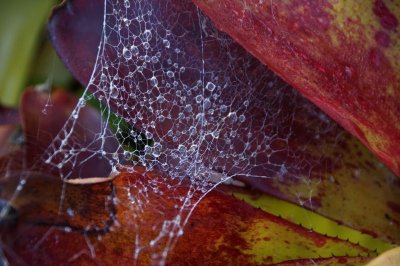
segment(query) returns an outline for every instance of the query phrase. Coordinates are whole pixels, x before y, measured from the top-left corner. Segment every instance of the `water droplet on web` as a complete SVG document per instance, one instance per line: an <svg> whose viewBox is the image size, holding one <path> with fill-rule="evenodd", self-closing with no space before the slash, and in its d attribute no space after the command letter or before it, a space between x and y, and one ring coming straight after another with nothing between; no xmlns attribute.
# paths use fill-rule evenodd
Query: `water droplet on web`
<svg viewBox="0 0 400 266"><path fill-rule="evenodd" d="M165 39L164 38L163 43L166 48L169 48L170 47L170 43L169 40Z"/></svg>
<svg viewBox="0 0 400 266"><path fill-rule="evenodd" d="M139 50L137 46L133 45L131 47L131 51L133 55L137 56L139 54Z"/></svg>
<svg viewBox="0 0 400 266"><path fill-rule="evenodd" d="M213 91L215 88L216 87L214 83L210 82L207 83L205 88L210 91Z"/></svg>
<svg viewBox="0 0 400 266"><path fill-rule="evenodd" d="M193 126L192 125L189 129L189 133L192 135L196 134L197 131L195 127Z"/></svg>
<svg viewBox="0 0 400 266"><path fill-rule="evenodd" d="M130 152L126 151L124 151L124 156L125 160L130 160L132 155L131 154Z"/></svg>
<svg viewBox="0 0 400 266"><path fill-rule="evenodd" d="M116 99L118 98L119 94L118 89L116 87L112 87L110 93L111 98Z"/></svg>
<svg viewBox="0 0 400 266"><path fill-rule="evenodd" d="M145 145L144 150L146 154L150 154L151 150L151 147L149 145Z"/></svg>
<svg viewBox="0 0 400 266"><path fill-rule="evenodd" d="M158 85L158 81L156 77L154 75L150 80L150 82L151 86L156 87Z"/></svg>
<svg viewBox="0 0 400 266"><path fill-rule="evenodd" d="M245 107L248 107L249 105L249 101L247 100L245 100L244 103L243 103Z"/></svg>
<svg viewBox="0 0 400 266"><path fill-rule="evenodd" d="M196 119L200 125L204 125L206 123L204 113L199 113L196 115Z"/></svg>
<svg viewBox="0 0 400 266"><path fill-rule="evenodd" d="M124 6L127 8L131 7L130 6L130 4L129 0L125 0L124 2Z"/></svg>
<svg viewBox="0 0 400 266"><path fill-rule="evenodd" d="M244 115L243 114L239 116L239 121L243 123L245 120L246 119Z"/></svg>
<svg viewBox="0 0 400 266"><path fill-rule="evenodd" d="M192 113L192 105L188 104L187 104L184 109L185 111L190 113L191 111Z"/></svg>
<svg viewBox="0 0 400 266"><path fill-rule="evenodd" d="M103 72L101 75L100 81L102 82L106 82L107 81L107 77Z"/></svg>
<svg viewBox="0 0 400 266"><path fill-rule="evenodd" d="M160 95L157 97L157 100L159 103L163 103L165 100L164 96Z"/></svg>
<svg viewBox="0 0 400 266"><path fill-rule="evenodd" d="M213 138L215 138L215 139L219 137L219 131L215 130L217 131L213 131L212 134Z"/></svg>
<svg viewBox="0 0 400 266"><path fill-rule="evenodd" d="M228 115L229 120L232 122L236 122L238 117L237 116L236 112L230 112Z"/></svg>
<svg viewBox="0 0 400 266"><path fill-rule="evenodd" d="M128 60L132 59L132 52L128 49L125 47L123 49L123 55L126 60Z"/></svg>
<svg viewBox="0 0 400 266"><path fill-rule="evenodd" d="M174 77L174 73L171 71L167 71L167 76L171 78Z"/></svg>
<svg viewBox="0 0 400 266"><path fill-rule="evenodd" d="M86 106L86 100L82 98L81 98L78 103L78 107L82 107Z"/></svg>
<svg viewBox="0 0 400 266"><path fill-rule="evenodd" d="M147 51L150 47L150 44L148 42L144 42L143 45L143 46Z"/></svg>
<svg viewBox="0 0 400 266"><path fill-rule="evenodd" d="M147 139L152 139L153 138L153 134L152 133L147 131L145 134Z"/></svg>
<svg viewBox="0 0 400 266"><path fill-rule="evenodd" d="M157 63L159 60L157 56L153 56L151 59L152 63Z"/></svg>
<svg viewBox="0 0 400 266"><path fill-rule="evenodd" d="M203 103L204 109L209 109L211 106L211 102L209 98L206 98Z"/></svg>
<svg viewBox="0 0 400 266"><path fill-rule="evenodd" d="M183 145L179 145L178 147L178 151L180 154L181 155L185 155L187 150L185 146Z"/></svg>
<svg viewBox="0 0 400 266"><path fill-rule="evenodd" d="M198 95L195 97L196 103L201 103L203 99L203 96L202 95Z"/></svg>
<svg viewBox="0 0 400 266"><path fill-rule="evenodd" d="M143 36L146 41L147 41L151 40L152 36L152 34L150 30L146 30L143 32Z"/></svg>
<svg viewBox="0 0 400 266"><path fill-rule="evenodd" d="M161 155L162 145L159 143L155 143L154 146L153 152L153 156L157 158L158 157Z"/></svg>
<svg viewBox="0 0 400 266"><path fill-rule="evenodd" d="M74 210L72 208L68 208L67 211L68 216L72 217L73 215L74 217Z"/></svg>
<svg viewBox="0 0 400 266"><path fill-rule="evenodd" d="M221 113L223 113L227 112L227 108L228 109L226 105L221 105L220 107Z"/></svg>

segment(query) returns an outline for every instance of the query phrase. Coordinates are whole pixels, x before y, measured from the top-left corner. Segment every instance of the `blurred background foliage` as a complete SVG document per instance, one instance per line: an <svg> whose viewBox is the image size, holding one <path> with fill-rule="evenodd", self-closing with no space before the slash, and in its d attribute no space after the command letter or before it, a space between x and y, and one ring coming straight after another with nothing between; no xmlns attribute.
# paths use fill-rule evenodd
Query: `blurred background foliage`
<svg viewBox="0 0 400 266"><path fill-rule="evenodd" d="M60 0L0 0L0 104L7 106L17 106L22 92L27 86L32 85L47 83L52 86L78 89L79 86L75 83L72 76L58 58L47 36L46 23L54 6L60 3Z"/></svg>

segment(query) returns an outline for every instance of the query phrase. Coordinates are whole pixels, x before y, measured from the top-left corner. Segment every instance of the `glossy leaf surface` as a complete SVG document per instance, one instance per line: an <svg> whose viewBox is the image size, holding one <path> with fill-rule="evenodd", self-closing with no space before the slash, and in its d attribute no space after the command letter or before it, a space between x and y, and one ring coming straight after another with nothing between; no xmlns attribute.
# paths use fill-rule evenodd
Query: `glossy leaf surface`
<svg viewBox="0 0 400 266"><path fill-rule="evenodd" d="M193 0L216 24L219 29L226 32L281 77L300 91L313 102L371 149L378 157L396 173L400 176L400 125L399 120L400 108L400 37L399 33L400 5L398 1L370 0L361 2L355 1L261 1L251 0L247 1L235 0L224 1L212 0Z"/></svg>
<svg viewBox="0 0 400 266"><path fill-rule="evenodd" d="M18 215L14 220L11 215L8 224L2 226L2 240L5 246L4 250L10 262L18 264L24 261L31 264L50 265L65 263L72 265L90 264L100 261L108 265L117 264L130 264L134 258L133 243L153 239L158 233L152 230L152 225L159 223L161 212L164 218L175 214L176 197L187 193L184 184L174 191L168 190L168 183L163 183L162 191L164 196L150 191L147 194L147 204L141 208L133 204L131 196L140 194L139 190L151 182L164 182L165 178L155 173L144 172L142 168L137 168L133 174L123 172L111 182L91 185L69 185L64 183L57 177L38 175L30 176L19 197L11 203ZM310 259L329 258L337 256L365 256L369 253L365 248L340 240L315 233L257 209L220 191L215 190L207 195L196 208L175 247L168 258L167 264L176 265L195 265L207 263L215 265L255 265L275 263L298 259ZM8 198L18 184L19 179L14 176L2 181L2 198ZM154 250L144 249L137 258L137 265L147 265ZM65 192L65 197L60 201L61 190Z"/></svg>

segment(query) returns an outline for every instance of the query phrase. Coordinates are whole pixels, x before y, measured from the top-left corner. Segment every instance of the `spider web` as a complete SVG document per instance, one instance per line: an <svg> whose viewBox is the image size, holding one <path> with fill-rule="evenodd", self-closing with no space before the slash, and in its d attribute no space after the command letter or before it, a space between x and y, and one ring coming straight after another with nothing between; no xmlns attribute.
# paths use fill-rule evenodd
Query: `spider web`
<svg viewBox="0 0 400 266"><path fill-rule="evenodd" d="M164 264L169 252L184 231L184 227L196 205L206 194L222 182L242 183L231 179L268 178L294 176L305 169L309 169L311 178L313 166L319 162L320 158L308 159L290 150L288 142L292 135L292 126L295 112L302 111L311 113L316 112L310 104L305 104L301 97L237 45L226 35L218 31L206 16L189 1L106 0L102 37L95 66L87 89L62 130L42 157L45 163L56 168L63 179L85 178L84 167L89 160L99 160L106 164L110 171L110 175L117 175L119 171L135 172L138 166L143 166L146 172L155 171L161 175L154 179L141 179L129 184L139 193L131 196L130 187L125 188L131 199L132 220L140 219L141 207L152 203L146 197L148 189L159 195L160 200L165 196L161 188L168 184L168 190L177 192L174 217L163 215L162 208L155 207L159 213L160 221L151 228L158 233L151 241L143 240L139 229L133 242L134 248L133 260L139 260L142 250L152 250L154 264ZM85 127L77 121L93 96L98 99L103 119L93 140L84 147L74 137L74 132ZM327 122L322 130L330 131L332 124ZM282 117L283 109L289 109L288 116ZM118 140L118 145L107 145ZM60 200L61 206L65 195L61 195ZM138 227L144 221L137 221ZM112 225L117 226L118 220ZM118 204L118 199L112 200Z"/></svg>

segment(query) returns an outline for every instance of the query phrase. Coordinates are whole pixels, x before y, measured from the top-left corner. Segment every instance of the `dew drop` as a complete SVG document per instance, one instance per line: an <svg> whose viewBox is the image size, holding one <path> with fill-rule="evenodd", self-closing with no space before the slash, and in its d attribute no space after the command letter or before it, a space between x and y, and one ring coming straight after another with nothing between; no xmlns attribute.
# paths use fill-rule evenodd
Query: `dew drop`
<svg viewBox="0 0 400 266"><path fill-rule="evenodd" d="M204 109L209 109L211 106L211 102L209 98L206 98L203 103Z"/></svg>
<svg viewBox="0 0 400 266"><path fill-rule="evenodd" d="M114 87L113 87L110 92L110 94L111 98L115 99L118 98L119 94L118 89Z"/></svg>
<svg viewBox="0 0 400 266"><path fill-rule="evenodd" d="M220 109L221 111L221 113L223 113L227 112L227 108L228 109L226 105L221 105Z"/></svg>
<svg viewBox="0 0 400 266"><path fill-rule="evenodd" d="M214 83L210 82L207 83L205 88L210 91L213 91L215 88L216 87Z"/></svg>
<svg viewBox="0 0 400 266"><path fill-rule="evenodd" d="M154 146L153 152L153 156L157 158L158 157L161 155L162 145L159 143L155 143Z"/></svg>
<svg viewBox="0 0 400 266"><path fill-rule="evenodd" d="M150 82L151 86L156 87L158 85L158 81L156 77L154 75L150 80Z"/></svg>
<svg viewBox="0 0 400 266"><path fill-rule="evenodd" d="M131 51L133 55L137 56L139 54L139 50L137 46L133 45L131 47Z"/></svg>
<svg viewBox="0 0 400 266"><path fill-rule="evenodd" d="M163 43L166 48L170 48L170 44L169 40L165 39L164 38Z"/></svg>
<svg viewBox="0 0 400 266"><path fill-rule="evenodd" d="M151 59L152 63L157 63L159 60L157 56L153 56Z"/></svg>
<svg viewBox="0 0 400 266"><path fill-rule="evenodd" d="M231 112L228 114L228 118L229 118L231 122L236 122L238 118L236 112Z"/></svg>
<svg viewBox="0 0 400 266"><path fill-rule="evenodd" d="M191 111L192 113L193 108L192 110L192 105L188 104L185 106L185 110L184 108L185 111L190 113Z"/></svg>
<svg viewBox="0 0 400 266"><path fill-rule="evenodd" d="M143 32L143 36L146 41L147 41L151 40L152 36L152 34L150 30L146 30Z"/></svg>
<svg viewBox="0 0 400 266"><path fill-rule="evenodd" d="M126 60L128 60L132 59L132 52L128 49L125 47L123 49L123 55Z"/></svg>
<svg viewBox="0 0 400 266"><path fill-rule="evenodd" d="M127 151L124 151L124 156L125 160L130 160L131 158L131 153Z"/></svg>
<svg viewBox="0 0 400 266"><path fill-rule="evenodd" d="M101 82L106 82L107 80L107 76L103 73L102 72L100 79Z"/></svg>
<svg viewBox="0 0 400 266"><path fill-rule="evenodd" d="M147 131L145 134L147 139L148 139L148 140L153 138L153 134L152 133Z"/></svg>
<svg viewBox="0 0 400 266"><path fill-rule="evenodd" d="M187 150L185 146L183 145L179 145L178 147L178 151L181 155L185 155Z"/></svg>
<svg viewBox="0 0 400 266"><path fill-rule="evenodd" d="M68 216L72 217L73 215L74 217L74 210L72 208L68 208L67 211Z"/></svg>
<svg viewBox="0 0 400 266"><path fill-rule="evenodd" d="M165 101L165 97L161 95L160 94L157 98L157 100L159 103L163 103Z"/></svg>
<svg viewBox="0 0 400 266"><path fill-rule="evenodd" d="M202 95L198 95L195 97L196 103L201 103L203 99L203 96Z"/></svg>

